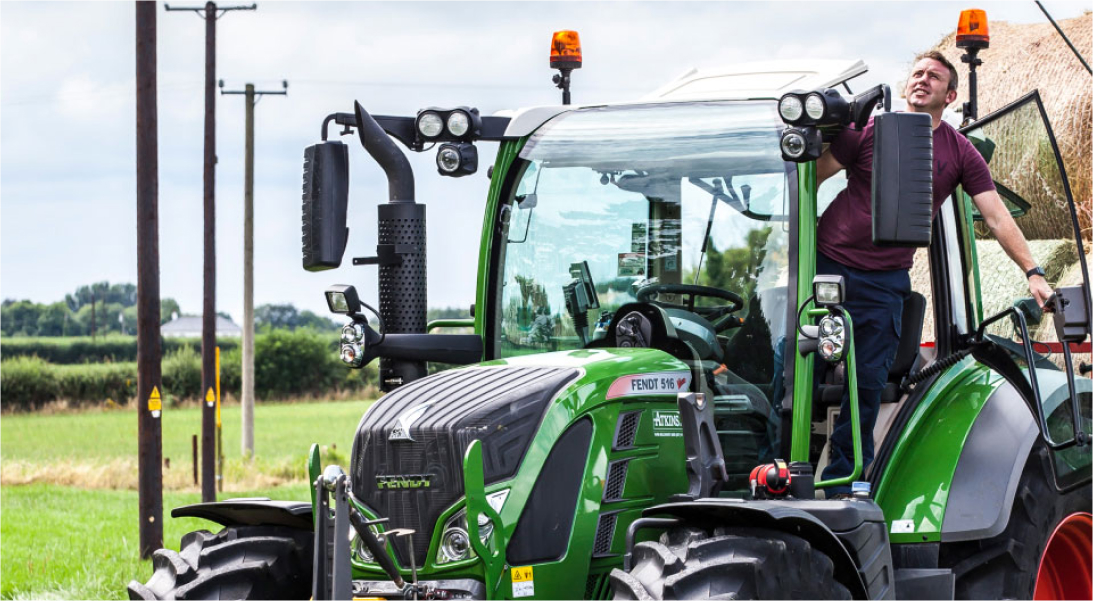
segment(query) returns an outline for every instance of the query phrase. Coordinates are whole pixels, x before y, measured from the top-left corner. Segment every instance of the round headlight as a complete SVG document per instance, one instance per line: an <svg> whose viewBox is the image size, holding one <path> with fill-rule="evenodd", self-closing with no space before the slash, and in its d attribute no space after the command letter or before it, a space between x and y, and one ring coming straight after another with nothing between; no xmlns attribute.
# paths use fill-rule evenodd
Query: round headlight
<svg viewBox="0 0 1093 601"><path fill-rule="evenodd" d="M819 353L824 360L831 362L836 362L841 360L844 348L841 340L836 337L826 337L820 340L819 349Z"/></svg>
<svg viewBox="0 0 1093 601"><path fill-rule="evenodd" d="M470 127L470 119L466 112L456 110L448 117L447 124L447 129L453 136L460 137L467 133Z"/></svg>
<svg viewBox="0 0 1093 601"><path fill-rule="evenodd" d="M801 117L803 109L801 101L797 96L791 95L787 95L782 98L779 104L779 111L782 118L786 121L792 122L797 120Z"/></svg>
<svg viewBox="0 0 1093 601"><path fill-rule="evenodd" d="M806 143L804 137L798 133L792 132L783 136L781 140L781 149L787 156L795 158L803 155L806 149Z"/></svg>
<svg viewBox="0 0 1093 601"><path fill-rule="evenodd" d="M435 137L441 134L443 127L443 122L440 116L434 112L425 112L418 117L417 127L422 136L429 138Z"/></svg>
<svg viewBox="0 0 1093 601"><path fill-rule="evenodd" d="M357 533L355 531L352 536L351 547L359 560L365 563L374 563L374 557L371 552Z"/></svg>
<svg viewBox="0 0 1093 601"><path fill-rule="evenodd" d="M343 362L349 366L356 367L360 365L363 359L363 354L359 344L353 343L341 345L340 357Z"/></svg>
<svg viewBox="0 0 1093 601"><path fill-rule="evenodd" d="M341 341L344 343L351 343L360 342L364 337L364 330L362 325L355 323L351 323L343 326L341 333Z"/></svg>
<svg viewBox="0 0 1093 601"><path fill-rule="evenodd" d="M493 530L493 526L492 521L489 520L484 513L480 513L477 520L479 528L479 537L484 544L488 542L489 538L492 534Z"/></svg>
<svg viewBox="0 0 1093 601"><path fill-rule="evenodd" d="M807 96L804 105L804 110L811 119L818 120L824 116L825 108L823 100L818 93L814 93Z"/></svg>
<svg viewBox="0 0 1093 601"><path fill-rule="evenodd" d="M461 528L456 527L447 529L442 538L440 551L450 561L460 561L469 557L470 549L470 543L468 534Z"/></svg>
<svg viewBox="0 0 1093 601"><path fill-rule="evenodd" d="M832 336L841 335L843 331L843 327L842 320L837 317L829 315L820 320L819 329L822 336Z"/></svg>
<svg viewBox="0 0 1093 601"><path fill-rule="evenodd" d="M456 171L460 167L461 159L459 152L453 148L449 147L443 147L438 152L436 160L439 169L447 173L451 173Z"/></svg>

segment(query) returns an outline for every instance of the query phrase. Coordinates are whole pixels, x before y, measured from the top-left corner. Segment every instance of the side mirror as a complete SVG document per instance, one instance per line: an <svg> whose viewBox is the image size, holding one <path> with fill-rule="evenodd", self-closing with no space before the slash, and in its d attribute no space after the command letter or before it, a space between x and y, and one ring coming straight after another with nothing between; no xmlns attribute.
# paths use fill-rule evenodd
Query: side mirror
<svg viewBox="0 0 1093 601"><path fill-rule="evenodd" d="M320 271L339 267L346 247L348 237L347 218L348 196L348 146L338 141L327 141L305 148L302 199L302 240L303 268L309 271Z"/></svg>
<svg viewBox="0 0 1093 601"><path fill-rule="evenodd" d="M873 241L878 247L924 247L930 244L933 200L932 118L926 113L883 113L874 117L874 141L872 199Z"/></svg>

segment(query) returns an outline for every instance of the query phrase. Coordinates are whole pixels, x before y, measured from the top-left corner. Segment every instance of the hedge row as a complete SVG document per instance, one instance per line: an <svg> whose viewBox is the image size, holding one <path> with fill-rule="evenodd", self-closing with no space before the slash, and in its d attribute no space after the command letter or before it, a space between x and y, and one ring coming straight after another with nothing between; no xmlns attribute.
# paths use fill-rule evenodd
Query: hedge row
<svg viewBox="0 0 1093 601"><path fill-rule="evenodd" d="M255 392L259 400L303 395L324 396L363 389L376 382L375 365L359 370L347 369L336 356L337 342L329 340L330 336L303 330L294 331L274 330L269 333L257 335L255 341ZM75 404L93 405L112 400L123 404L136 395L137 364L132 362L68 365L56 365L34 356L20 356L0 361L0 396L5 410L33 409L51 401L63 399ZM191 346L182 346L166 355L161 365L163 393L168 404L183 399L202 399L200 353ZM221 395L239 396L241 388L241 349L235 348L221 354Z"/></svg>
<svg viewBox="0 0 1093 601"><path fill-rule="evenodd" d="M112 335L108 337L98 337L94 339L90 337L6 337L0 340L0 357L7 359L22 356L35 356L54 364L72 364L137 361L137 341L135 336ZM184 348L200 352L201 338L163 338L162 343L164 356ZM217 341L222 353L240 346L240 338L224 338Z"/></svg>

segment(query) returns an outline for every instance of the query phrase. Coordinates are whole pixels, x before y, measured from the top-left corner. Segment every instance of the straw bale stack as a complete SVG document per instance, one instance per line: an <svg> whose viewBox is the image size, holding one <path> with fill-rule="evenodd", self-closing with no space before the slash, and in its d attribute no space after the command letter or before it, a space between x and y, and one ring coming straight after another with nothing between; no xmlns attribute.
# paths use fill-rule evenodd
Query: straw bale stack
<svg viewBox="0 0 1093 601"><path fill-rule="evenodd" d="M991 45L978 56L985 62L978 70L978 108L980 117L1001 108L1031 90L1038 89L1056 137L1078 212L1083 241L1093 242L1093 190L1091 186L1093 147L1093 77L1083 67L1050 23L1013 24L1003 21L989 22ZM1059 21L1059 25L1087 60L1093 59L1093 13L1087 12L1081 16ZM960 78L957 100L951 106L958 109L967 99L967 66L960 62L961 50L955 48L955 30L932 48L941 52L957 66Z"/></svg>

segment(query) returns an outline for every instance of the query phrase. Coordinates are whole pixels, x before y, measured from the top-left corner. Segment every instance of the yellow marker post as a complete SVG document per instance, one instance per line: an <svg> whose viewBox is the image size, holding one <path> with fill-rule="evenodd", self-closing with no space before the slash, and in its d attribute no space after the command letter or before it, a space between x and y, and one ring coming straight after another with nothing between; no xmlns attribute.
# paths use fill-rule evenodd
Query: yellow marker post
<svg viewBox="0 0 1093 601"><path fill-rule="evenodd" d="M158 390L158 387L154 386L148 400L148 408L153 418L159 418L161 415L162 405L161 396Z"/></svg>
<svg viewBox="0 0 1093 601"><path fill-rule="evenodd" d="M207 391L205 398L206 404L211 407L214 406L216 398L214 391L211 386Z"/></svg>
<svg viewBox="0 0 1093 601"><path fill-rule="evenodd" d="M224 458L223 454L222 439L221 400L220 375L220 348L216 345L214 354L215 359L216 414L217 452L218 465L217 474L218 491L223 491L223 464Z"/></svg>

